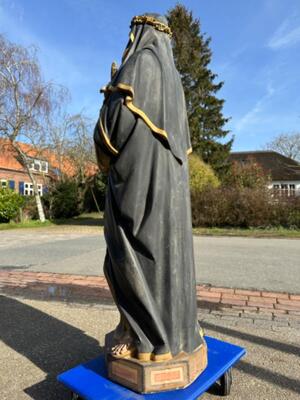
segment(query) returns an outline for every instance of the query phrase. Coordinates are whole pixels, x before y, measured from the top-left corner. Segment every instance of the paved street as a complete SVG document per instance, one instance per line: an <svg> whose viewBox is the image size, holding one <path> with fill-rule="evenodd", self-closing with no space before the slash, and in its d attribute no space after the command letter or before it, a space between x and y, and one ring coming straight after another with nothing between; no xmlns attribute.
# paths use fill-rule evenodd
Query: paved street
<svg viewBox="0 0 300 400"><path fill-rule="evenodd" d="M284 239L225 237L212 237L196 236L194 240L196 270L198 283L204 283L216 286L257 289L295 293L300 293L300 240L294 239ZM81 230L77 228L67 230L61 228L47 229L0 231L0 269L13 269L18 268L25 271L37 271L75 274L98 275L102 274L102 266L105 253L105 242L102 232L95 228Z"/></svg>
<svg viewBox="0 0 300 400"><path fill-rule="evenodd" d="M0 296L0 352L1 356L0 371L0 400L69 400L69 392L56 381L57 374L77 364L98 356L104 343L104 335L116 327L118 314L114 306L73 304L54 302L47 302ZM266 400L270 399L283 400L298 400L300 393L300 336L299 329L278 326L273 328L249 324L247 319L238 319L224 315L220 317L202 314L202 325L206 334L246 347L247 355L234 369L233 375L234 379L230 400ZM216 389L212 388L210 392L200 398L206 400L216 399Z"/></svg>

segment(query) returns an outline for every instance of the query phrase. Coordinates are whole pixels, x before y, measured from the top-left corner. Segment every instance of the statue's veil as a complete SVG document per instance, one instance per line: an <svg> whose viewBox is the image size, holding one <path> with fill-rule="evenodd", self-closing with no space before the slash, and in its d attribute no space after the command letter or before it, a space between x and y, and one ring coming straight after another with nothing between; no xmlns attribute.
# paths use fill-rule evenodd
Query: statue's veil
<svg viewBox="0 0 300 400"><path fill-rule="evenodd" d="M106 90L122 90L126 95L125 103L131 111L143 119L153 132L157 136L168 146L175 157L181 162L190 150L190 142L185 100L180 77L174 63L170 33L159 30L153 25L146 23L136 23L132 22L129 42L125 50L120 68L113 78ZM146 14L141 17L147 17L162 24L165 29L170 29L165 18L156 14ZM177 109L174 114L174 105Z"/></svg>

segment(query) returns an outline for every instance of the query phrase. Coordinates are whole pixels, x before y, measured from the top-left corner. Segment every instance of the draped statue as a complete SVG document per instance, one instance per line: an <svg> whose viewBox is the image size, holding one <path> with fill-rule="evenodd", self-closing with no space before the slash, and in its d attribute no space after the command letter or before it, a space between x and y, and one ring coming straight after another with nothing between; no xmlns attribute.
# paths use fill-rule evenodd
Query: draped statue
<svg viewBox="0 0 300 400"><path fill-rule="evenodd" d="M115 302L120 312L120 322L114 333L114 343L110 350L113 356L122 358L131 357L141 361L168 361L183 352L190 355L204 343L197 317L195 278L188 169L187 155L191 152L191 147L184 94L179 74L174 64L171 43L171 31L165 18L154 13L133 18L127 47L124 52L120 68L112 67L112 77L110 83L102 89L105 98L94 133L96 152L99 165L108 172L108 184L106 196L104 233L107 245L104 272Z"/></svg>

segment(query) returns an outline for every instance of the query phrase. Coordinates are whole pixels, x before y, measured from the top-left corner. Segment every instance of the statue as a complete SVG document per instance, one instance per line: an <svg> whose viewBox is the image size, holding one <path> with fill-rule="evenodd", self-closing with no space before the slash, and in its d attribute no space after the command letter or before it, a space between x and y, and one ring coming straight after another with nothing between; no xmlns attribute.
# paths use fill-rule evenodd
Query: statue
<svg viewBox="0 0 300 400"><path fill-rule="evenodd" d="M105 98L95 130L94 137L97 157L100 168L108 172L108 185L106 197L104 233L107 245L107 252L104 264L104 272L115 302L120 312L120 322L114 333L113 343L108 352L110 362L119 361L110 372L113 379L138 391L147 392L188 386L207 365L206 347L197 318L194 260L187 156L191 151L191 147L184 94L179 74L175 68L171 45L171 31L165 18L156 14L148 14L132 18L129 41L122 58L122 63L119 69L113 64L111 82L102 89ZM151 378L147 384L133 384L134 376L129 370L136 368L164 368L158 378L159 385ZM175 381L172 387L170 376L175 377L171 370L174 360L179 363L182 357L190 363L190 376L183 382Z"/></svg>

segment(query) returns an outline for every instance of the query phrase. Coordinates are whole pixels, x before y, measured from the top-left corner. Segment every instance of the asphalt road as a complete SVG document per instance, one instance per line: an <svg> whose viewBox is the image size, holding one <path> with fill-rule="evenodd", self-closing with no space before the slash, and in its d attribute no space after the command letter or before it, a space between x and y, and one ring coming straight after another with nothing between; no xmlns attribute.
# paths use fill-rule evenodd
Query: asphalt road
<svg viewBox="0 0 300 400"><path fill-rule="evenodd" d="M257 289L275 291L282 291L294 293L300 293L300 240L292 239L226 237L209 237L199 236L194 238L196 273L198 283L204 283L216 286ZM36 271L93 275L99 275L103 274L102 266L105 253L105 243L103 235L94 229L81 231L44 229L26 230L0 231L0 269L13 269L18 268L25 271Z"/></svg>
<svg viewBox="0 0 300 400"><path fill-rule="evenodd" d="M83 305L29 300L0 296L0 352L1 356L0 371L0 400L66 400L70 398L70 392L56 381L56 376L61 372L81 363L98 356L102 349L105 334L114 329L118 321L118 313L114 307L95 305ZM300 395L300 337L299 329L286 328L268 329L248 325L247 320L238 322L234 319L219 319L211 315L203 318L201 323L207 334L246 347L247 355L235 367L233 373L233 382L230 400L298 400ZM218 398L215 387L202 396L201 400L213 400Z"/></svg>

